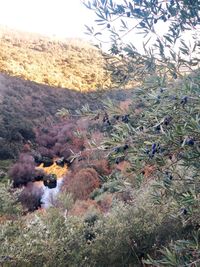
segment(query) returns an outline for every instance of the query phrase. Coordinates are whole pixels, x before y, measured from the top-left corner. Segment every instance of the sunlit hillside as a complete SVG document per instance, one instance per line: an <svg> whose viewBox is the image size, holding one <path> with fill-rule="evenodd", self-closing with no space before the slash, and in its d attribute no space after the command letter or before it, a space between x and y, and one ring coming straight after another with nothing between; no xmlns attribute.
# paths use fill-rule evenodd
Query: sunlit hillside
<svg viewBox="0 0 200 267"><path fill-rule="evenodd" d="M0 71L5 72L10 75L19 77L39 83L83 91L93 89L109 87L111 83L108 72L106 69L106 60L100 51L95 47L81 40L57 40L54 38L49 38L34 34L12 31L4 28L0 28Z"/></svg>

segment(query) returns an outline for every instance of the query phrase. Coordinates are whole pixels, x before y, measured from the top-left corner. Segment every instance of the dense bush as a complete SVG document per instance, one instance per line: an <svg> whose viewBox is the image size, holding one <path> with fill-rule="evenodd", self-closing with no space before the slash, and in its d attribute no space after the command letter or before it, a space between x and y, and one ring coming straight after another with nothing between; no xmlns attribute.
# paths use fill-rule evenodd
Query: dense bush
<svg viewBox="0 0 200 267"><path fill-rule="evenodd" d="M78 125L77 125L75 120L73 121L69 119L62 123L53 125L50 127L43 128L43 127L37 129L36 134L36 141L38 146L38 150L42 155L43 156L50 156L64 157L67 159L74 154L75 154L84 149L84 142L83 138L79 137L76 136L74 132L77 130Z"/></svg>
<svg viewBox="0 0 200 267"><path fill-rule="evenodd" d="M14 187L18 187L24 185L33 180L36 172L35 167L34 158L30 155L24 153L20 155L18 162L13 165L9 172L9 174L11 178L13 181L13 185Z"/></svg>
<svg viewBox="0 0 200 267"><path fill-rule="evenodd" d="M9 218L14 218L17 216L22 214L22 208L20 204L18 203L18 199L20 192L18 192L11 190L9 185L1 184L0 182L0 219L1 217L1 216L5 216Z"/></svg>
<svg viewBox="0 0 200 267"><path fill-rule="evenodd" d="M42 187L38 187L31 182L29 182L24 189L23 189L18 198L18 201L21 202L22 205L25 211L34 211L39 208L41 207L41 198L43 193L43 189Z"/></svg>
<svg viewBox="0 0 200 267"><path fill-rule="evenodd" d="M80 170L75 172L76 173L71 173L65 177L65 182L64 180L65 186L65 190L71 193L75 199L85 200L89 198L90 194L92 191L100 186L100 181L98 175L98 173L92 168L85 168Z"/></svg>

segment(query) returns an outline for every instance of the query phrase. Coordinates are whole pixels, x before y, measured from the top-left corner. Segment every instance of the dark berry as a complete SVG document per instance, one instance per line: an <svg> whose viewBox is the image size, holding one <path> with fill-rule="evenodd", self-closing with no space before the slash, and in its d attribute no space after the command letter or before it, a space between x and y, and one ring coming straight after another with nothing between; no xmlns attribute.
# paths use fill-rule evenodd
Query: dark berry
<svg viewBox="0 0 200 267"><path fill-rule="evenodd" d="M106 112L103 118L103 122L107 122L105 121L109 120L109 117L107 113Z"/></svg>
<svg viewBox="0 0 200 267"><path fill-rule="evenodd" d="M123 155L122 157L119 157L115 159L115 163L118 164L124 160L124 159Z"/></svg>
<svg viewBox="0 0 200 267"><path fill-rule="evenodd" d="M152 155L155 155L156 151L156 149L152 149Z"/></svg>
<svg viewBox="0 0 200 267"><path fill-rule="evenodd" d="M187 145L192 146L194 145L194 140L192 139L188 139L186 142Z"/></svg>
<svg viewBox="0 0 200 267"><path fill-rule="evenodd" d="M187 215L188 212L186 208L182 208L181 210L181 214L186 215Z"/></svg>
<svg viewBox="0 0 200 267"><path fill-rule="evenodd" d="M108 28L112 27L111 26L108 22L107 27Z"/></svg>
<svg viewBox="0 0 200 267"><path fill-rule="evenodd" d="M129 115L123 115L122 118L122 122L127 123L129 122Z"/></svg>
<svg viewBox="0 0 200 267"><path fill-rule="evenodd" d="M171 7L172 6L175 4L174 0L171 0L170 3Z"/></svg>
<svg viewBox="0 0 200 267"><path fill-rule="evenodd" d="M108 119L106 122L107 125L111 125L111 123Z"/></svg>
<svg viewBox="0 0 200 267"><path fill-rule="evenodd" d="M167 20L167 19L164 14L161 18L165 23Z"/></svg>
<svg viewBox="0 0 200 267"><path fill-rule="evenodd" d="M188 102L188 98L189 97L185 96L182 98L180 103L183 105L184 105Z"/></svg>
<svg viewBox="0 0 200 267"><path fill-rule="evenodd" d="M130 18L131 13L129 12L126 13L128 18L129 16Z"/></svg>
<svg viewBox="0 0 200 267"><path fill-rule="evenodd" d="M155 150L157 145L156 144L155 142L152 146L152 150Z"/></svg>
<svg viewBox="0 0 200 267"><path fill-rule="evenodd" d="M169 125L172 120L172 117L170 116L168 116L164 118L163 124L167 126L168 125Z"/></svg>
<svg viewBox="0 0 200 267"><path fill-rule="evenodd" d="M123 146L124 150L125 150L129 148L130 147L126 144L125 146L124 144L124 148Z"/></svg>
<svg viewBox="0 0 200 267"><path fill-rule="evenodd" d="M154 23L156 24L158 20L156 19L154 19Z"/></svg>
<svg viewBox="0 0 200 267"><path fill-rule="evenodd" d="M118 115L114 115L113 118L117 120L119 120L120 116Z"/></svg>
<svg viewBox="0 0 200 267"><path fill-rule="evenodd" d="M149 154L150 152L149 148L148 150L147 148L145 151L146 154Z"/></svg>
<svg viewBox="0 0 200 267"><path fill-rule="evenodd" d="M119 164L120 163L120 159L118 157L115 161L116 164Z"/></svg>
<svg viewBox="0 0 200 267"><path fill-rule="evenodd" d="M173 178L172 174L168 171L165 172L165 173L168 179L170 180L174 179Z"/></svg>
<svg viewBox="0 0 200 267"><path fill-rule="evenodd" d="M159 125L155 127L155 131L159 132L161 129L160 125Z"/></svg>
<svg viewBox="0 0 200 267"><path fill-rule="evenodd" d="M139 23L141 27L145 27L147 25L143 22L141 22Z"/></svg>
<svg viewBox="0 0 200 267"><path fill-rule="evenodd" d="M114 149L115 154L116 153L119 153L120 151L120 147L118 147Z"/></svg>

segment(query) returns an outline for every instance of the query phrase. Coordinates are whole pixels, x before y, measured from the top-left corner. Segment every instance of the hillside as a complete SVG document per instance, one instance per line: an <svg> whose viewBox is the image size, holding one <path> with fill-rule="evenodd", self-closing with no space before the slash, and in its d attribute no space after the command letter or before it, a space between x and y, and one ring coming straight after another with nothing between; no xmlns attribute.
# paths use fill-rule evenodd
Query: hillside
<svg viewBox="0 0 200 267"><path fill-rule="evenodd" d="M35 145L27 142L9 172L14 188L1 183L0 190L0 218L2 246L0 248L0 263L10 266L63 266L142 267L154 267L199 266L200 244L199 226L200 192L199 160L200 154L200 101L199 94L200 82L199 71L179 81L167 82L157 85L157 79L151 80L151 88L148 81L130 97L130 101L123 106L117 101L109 102L97 110L84 110L77 118L71 115L60 121L46 126L40 124L35 131ZM60 189L59 195L55 196Z"/></svg>
<svg viewBox="0 0 200 267"><path fill-rule="evenodd" d="M67 88L51 87L46 85L42 85L31 81L27 81L20 78L8 76L10 75L0 73L0 99L1 103L0 108L0 143L1 147L0 154L0 159L15 158L17 155L19 150L27 140L34 141L34 128L43 125L51 125L59 120L56 114L58 110L64 108L69 110L73 114L75 114L77 110L82 108L84 105L88 104L92 110L102 107L102 101L109 97L110 98L122 101L130 97L134 94L134 90L124 90L126 91L116 90L105 91L100 94L96 92L81 93L75 90L71 90Z"/></svg>
<svg viewBox="0 0 200 267"><path fill-rule="evenodd" d="M94 89L110 87L111 83L110 75L107 69L107 63L105 58L101 52L95 47L81 40L60 40L53 38L49 38L35 34L11 30L1 26L0 31L0 71L15 76L42 84L78 90L81 91L86 91Z"/></svg>

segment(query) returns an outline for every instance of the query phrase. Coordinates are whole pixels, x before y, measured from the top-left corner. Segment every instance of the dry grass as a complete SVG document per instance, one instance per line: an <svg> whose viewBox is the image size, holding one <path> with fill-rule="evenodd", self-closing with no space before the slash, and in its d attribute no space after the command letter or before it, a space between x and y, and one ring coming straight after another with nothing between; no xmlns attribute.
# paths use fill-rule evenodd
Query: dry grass
<svg viewBox="0 0 200 267"><path fill-rule="evenodd" d="M93 90L95 89L109 87L111 83L110 75L106 69L106 61L100 50L85 42L80 40L67 40L63 41L45 37L34 34L22 33L0 28L0 71L5 72L10 75L20 77L26 80L34 81L38 83L83 91Z"/></svg>

